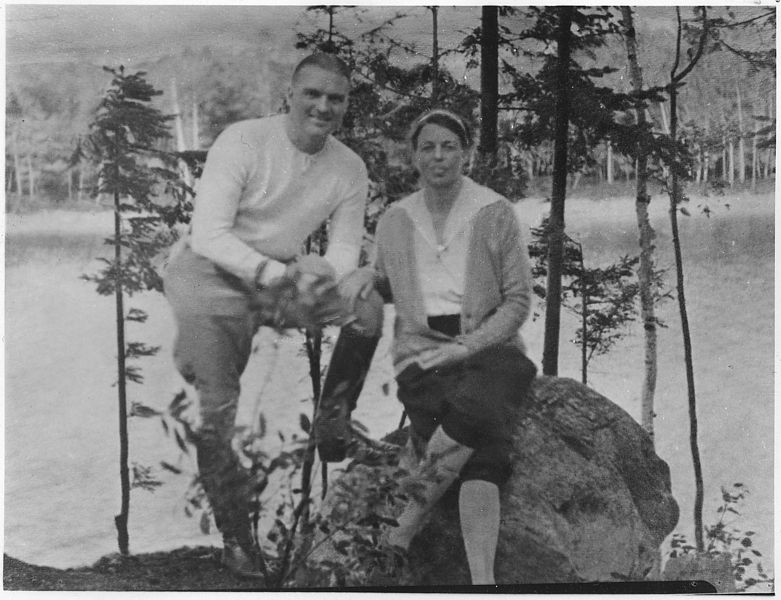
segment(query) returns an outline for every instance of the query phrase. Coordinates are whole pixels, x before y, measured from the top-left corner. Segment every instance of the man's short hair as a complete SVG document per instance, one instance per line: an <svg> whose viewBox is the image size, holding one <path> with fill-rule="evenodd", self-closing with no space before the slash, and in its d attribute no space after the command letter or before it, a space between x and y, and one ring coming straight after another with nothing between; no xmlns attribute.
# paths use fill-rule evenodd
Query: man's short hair
<svg viewBox="0 0 781 600"><path fill-rule="evenodd" d="M314 66L345 77L349 82L351 78L351 68L341 59L333 54L322 52L317 52L302 59L294 69L291 81L295 82L300 71L306 67L310 66Z"/></svg>

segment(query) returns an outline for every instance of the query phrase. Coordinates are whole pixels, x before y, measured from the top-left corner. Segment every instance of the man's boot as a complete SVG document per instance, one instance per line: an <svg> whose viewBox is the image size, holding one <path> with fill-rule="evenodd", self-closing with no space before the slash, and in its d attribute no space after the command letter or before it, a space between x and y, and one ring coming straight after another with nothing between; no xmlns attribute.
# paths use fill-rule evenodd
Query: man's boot
<svg viewBox="0 0 781 600"><path fill-rule="evenodd" d="M324 462L339 462L345 459L348 447L352 441L352 431L350 423L351 414L357 404L357 400L361 392L379 341L379 337L367 337L353 332L348 328L343 328L336 343L323 387L315 421L315 437L320 459Z"/></svg>
<svg viewBox="0 0 781 600"><path fill-rule="evenodd" d="M356 406L382 333L383 311L383 302L378 293L374 292L365 300L358 300L356 304L357 321L342 328L334 348L327 374L323 386L314 425L314 433L319 454L322 462L339 462L345 459L348 448L352 441L352 431L349 418Z"/></svg>
<svg viewBox="0 0 781 600"><path fill-rule="evenodd" d="M197 460L201 482L210 504L217 527L223 535L223 550L221 558L222 564L238 577L256 579L265 577L260 564L260 557L254 548L249 517L248 492L249 477L239 463L228 442L212 428L206 427L196 437Z"/></svg>
<svg viewBox="0 0 781 600"><path fill-rule="evenodd" d="M262 569L261 558L255 550L245 544L241 544L236 538L228 537L223 540L224 544L220 563L238 577L246 579L265 579L265 574Z"/></svg>

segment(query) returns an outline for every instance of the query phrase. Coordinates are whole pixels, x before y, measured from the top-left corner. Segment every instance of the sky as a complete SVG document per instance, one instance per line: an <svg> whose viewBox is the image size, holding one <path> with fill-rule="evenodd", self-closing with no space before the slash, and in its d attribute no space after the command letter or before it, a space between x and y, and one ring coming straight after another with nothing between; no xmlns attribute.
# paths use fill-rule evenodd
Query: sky
<svg viewBox="0 0 781 600"><path fill-rule="evenodd" d="M306 12L306 5L257 5L253 6L187 5L39 5L6 4L6 64L13 65L41 62L78 61L105 64L121 63L131 66L150 58L173 53L186 46L194 49L207 45L214 47L226 46L238 49L259 44L271 50L288 48L294 53L295 30L310 30L327 24L324 17ZM430 38L431 17L417 6L363 6L363 23L345 22L346 16L336 23L340 30L347 34L363 32L400 11L414 12L416 16L403 19L396 28L411 40L426 43ZM459 41L463 36L458 32L477 24L481 8L474 6L440 7L439 28L444 43L457 34Z"/></svg>

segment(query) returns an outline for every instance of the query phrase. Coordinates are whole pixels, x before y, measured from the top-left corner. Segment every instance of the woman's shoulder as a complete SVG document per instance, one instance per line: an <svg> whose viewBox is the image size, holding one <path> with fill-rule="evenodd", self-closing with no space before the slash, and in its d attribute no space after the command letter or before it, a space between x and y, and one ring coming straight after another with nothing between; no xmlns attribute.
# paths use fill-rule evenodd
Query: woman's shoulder
<svg viewBox="0 0 781 600"><path fill-rule="evenodd" d="M398 218L402 215L408 214L421 200L421 191L419 190L406 196L390 205L385 211L382 218Z"/></svg>
<svg viewBox="0 0 781 600"><path fill-rule="evenodd" d="M501 231L511 231L516 230L525 236L528 227L514 204L505 197L489 188L475 183L483 195L482 205L475 215L475 222L482 225L488 231L494 233Z"/></svg>
<svg viewBox="0 0 781 600"><path fill-rule="evenodd" d="M408 228L411 224L411 219L409 211L416 201L416 193L414 193L390 205L384 212L378 221L377 228L377 236L384 236L390 235L391 231Z"/></svg>
<svg viewBox="0 0 781 600"><path fill-rule="evenodd" d="M471 197L480 204L479 213L493 216L497 218L505 218L508 214L513 212L512 204L507 198L488 187L477 183L468 178L469 192Z"/></svg>

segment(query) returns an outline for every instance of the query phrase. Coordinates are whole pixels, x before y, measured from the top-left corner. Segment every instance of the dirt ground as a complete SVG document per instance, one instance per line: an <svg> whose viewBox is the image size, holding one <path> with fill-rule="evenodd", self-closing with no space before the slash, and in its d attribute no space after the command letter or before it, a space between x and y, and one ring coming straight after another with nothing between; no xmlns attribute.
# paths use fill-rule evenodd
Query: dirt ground
<svg viewBox="0 0 781 600"><path fill-rule="evenodd" d="M191 548L185 547L173 551L134 555L126 557L116 554L104 557L89 567L61 569L31 565L4 554L3 564L3 590L8 591L216 591L246 591L267 589L260 583L238 579L219 563L219 548L200 546Z"/></svg>

